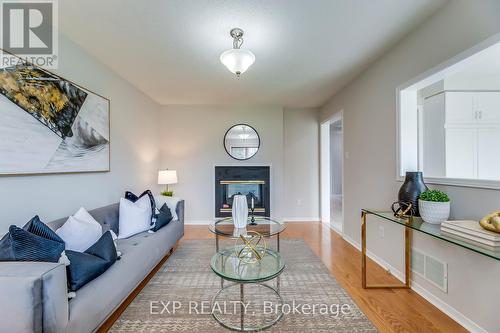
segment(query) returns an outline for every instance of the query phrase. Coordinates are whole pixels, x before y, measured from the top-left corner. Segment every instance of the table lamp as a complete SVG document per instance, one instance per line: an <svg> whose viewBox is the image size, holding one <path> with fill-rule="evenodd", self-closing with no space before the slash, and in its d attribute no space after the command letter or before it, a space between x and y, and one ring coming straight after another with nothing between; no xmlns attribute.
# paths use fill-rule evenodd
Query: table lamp
<svg viewBox="0 0 500 333"><path fill-rule="evenodd" d="M161 194L165 196L173 196L173 191L170 191L168 185L175 184L178 182L177 174L176 170L160 170L158 174L158 184L162 185L166 185L166 191L162 192Z"/></svg>

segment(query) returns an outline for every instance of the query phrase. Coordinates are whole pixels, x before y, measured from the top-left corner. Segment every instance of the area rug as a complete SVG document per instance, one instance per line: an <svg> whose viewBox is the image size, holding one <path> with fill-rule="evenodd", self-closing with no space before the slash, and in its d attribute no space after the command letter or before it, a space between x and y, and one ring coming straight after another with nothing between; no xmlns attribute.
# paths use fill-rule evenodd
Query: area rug
<svg viewBox="0 0 500 333"><path fill-rule="evenodd" d="M241 306L235 306L232 301L239 300L239 289L238 285L225 291L224 299L232 300L223 310L220 304L215 308L211 300L221 287L221 279L213 273L209 265L210 259L215 252L214 240L187 240L182 243L114 324L110 332L136 333L141 332L230 332L213 319L212 311L217 311L220 317L232 324L239 324ZM245 285L245 301L254 302L246 312L245 322L258 322L272 319L280 312L284 312L283 319L265 331L275 332L378 332L374 326L355 304L347 293L330 274L328 270L304 241L298 240L281 240L281 253L286 263L286 267L280 277L280 293L284 301L282 305L269 289L256 285ZM277 287L273 279L267 284ZM265 308L259 308L266 299Z"/></svg>

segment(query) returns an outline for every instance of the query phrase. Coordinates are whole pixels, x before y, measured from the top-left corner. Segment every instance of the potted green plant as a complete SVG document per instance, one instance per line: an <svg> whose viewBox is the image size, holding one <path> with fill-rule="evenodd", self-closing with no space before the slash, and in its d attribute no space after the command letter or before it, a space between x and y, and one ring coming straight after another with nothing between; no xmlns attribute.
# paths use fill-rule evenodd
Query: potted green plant
<svg viewBox="0 0 500 333"><path fill-rule="evenodd" d="M424 221L433 224L439 224L449 219L450 212L450 200L447 194L442 191L434 189L430 189L421 193L418 200L420 215Z"/></svg>

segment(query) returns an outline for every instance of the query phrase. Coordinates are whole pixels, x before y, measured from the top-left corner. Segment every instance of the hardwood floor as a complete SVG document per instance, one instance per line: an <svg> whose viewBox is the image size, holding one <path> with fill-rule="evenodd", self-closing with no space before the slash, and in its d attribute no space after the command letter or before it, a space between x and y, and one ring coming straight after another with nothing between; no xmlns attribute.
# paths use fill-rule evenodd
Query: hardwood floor
<svg viewBox="0 0 500 333"><path fill-rule="evenodd" d="M374 324L380 332L420 332L424 333L441 332L452 333L467 332L464 328L412 290L399 289L389 290L366 290L361 288L361 257L359 251L326 226L317 222L310 222L306 223L288 223L286 229L282 235L283 238L302 238L321 259L326 266L341 285L351 296L356 303ZM383 283L396 282L395 278L387 274L384 269L368 259L368 274L367 279L372 283ZM207 226L199 226L187 225L184 239L204 239L213 238L212 234L207 230Z"/></svg>

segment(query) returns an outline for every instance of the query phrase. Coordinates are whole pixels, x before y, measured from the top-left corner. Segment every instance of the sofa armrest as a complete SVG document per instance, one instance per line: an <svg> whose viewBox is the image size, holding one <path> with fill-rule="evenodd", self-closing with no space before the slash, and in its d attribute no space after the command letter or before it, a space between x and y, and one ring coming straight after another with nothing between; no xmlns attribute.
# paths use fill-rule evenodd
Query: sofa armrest
<svg viewBox="0 0 500 333"><path fill-rule="evenodd" d="M184 224L184 216L185 202L184 200L180 200L177 204L176 209L176 213L180 222Z"/></svg>
<svg viewBox="0 0 500 333"><path fill-rule="evenodd" d="M64 265L56 263L34 262L0 262L0 311L2 318L0 325L0 332L34 332L55 333L64 332L68 322L68 307L66 273L66 269Z"/></svg>
<svg viewBox="0 0 500 333"><path fill-rule="evenodd" d="M180 240L184 235L184 228L185 208L185 202L184 200L180 200L177 204L176 209L176 214L177 212L178 219L181 224L181 229L178 236Z"/></svg>

